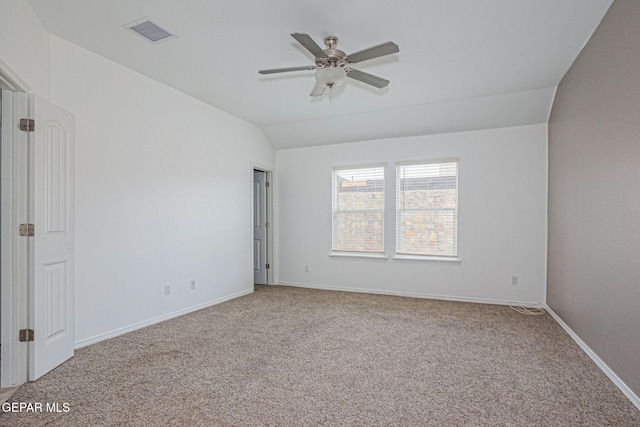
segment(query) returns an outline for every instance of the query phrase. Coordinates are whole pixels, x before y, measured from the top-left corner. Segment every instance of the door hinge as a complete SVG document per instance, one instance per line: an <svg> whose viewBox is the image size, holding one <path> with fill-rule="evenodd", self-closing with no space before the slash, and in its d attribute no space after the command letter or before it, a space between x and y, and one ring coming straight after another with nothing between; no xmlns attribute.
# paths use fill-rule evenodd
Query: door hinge
<svg viewBox="0 0 640 427"><path fill-rule="evenodd" d="M33 237L35 234L34 224L20 224L19 227L19 236L26 237Z"/></svg>
<svg viewBox="0 0 640 427"><path fill-rule="evenodd" d="M267 263L266 265L266 269L270 269L270 264Z"/></svg>
<svg viewBox="0 0 640 427"><path fill-rule="evenodd" d="M265 228L268 228L269 226L269 222L266 222L265 224Z"/></svg>
<svg viewBox="0 0 640 427"><path fill-rule="evenodd" d="M35 121L32 119L20 119L19 125L19 129L22 131L29 132L33 132L35 129Z"/></svg>
<svg viewBox="0 0 640 427"><path fill-rule="evenodd" d="M31 329L21 329L19 332L19 342L30 342L34 341L34 331Z"/></svg>
<svg viewBox="0 0 640 427"><path fill-rule="evenodd" d="M265 187L269 188L270 186L270 182L266 181L265 182Z"/></svg>

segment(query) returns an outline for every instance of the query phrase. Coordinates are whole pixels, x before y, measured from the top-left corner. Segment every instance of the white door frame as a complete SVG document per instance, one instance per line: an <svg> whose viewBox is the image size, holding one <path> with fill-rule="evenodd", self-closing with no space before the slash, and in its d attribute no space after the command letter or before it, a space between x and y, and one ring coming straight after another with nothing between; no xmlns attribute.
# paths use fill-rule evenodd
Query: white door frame
<svg viewBox="0 0 640 427"><path fill-rule="evenodd" d="M271 184L266 192L267 214L269 225L267 229L267 254L266 261L270 266L267 275L267 284L271 285L275 284L275 271L274 254L273 250L274 246L274 210L273 195L275 186L274 183L274 169L269 167L252 162L250 170L250 243L251 252L250 263L251 280L253 285L254 269L254 222L253 218L255 206L254 205L254 170L262 171L266 173L266 180Z"/></svg>
<svg viewBox="0 0 640 427"><path fill-rule="evenodd" d="M0 61L0 87L3 91L3 122L11 125L2 127L2 205L1 214L2 234L1 241L2 253L1 258L2 267L1 284L2 306L1 310L2 324L1 330L2 344L1 382L0 387L4 388L20 385L27 381L28 365L28 346L24 343L20 343L18 337L20 329L26 329L28 325L28 260L29 240L18 235L19 224L28 222L28 179L29 175L28 160L28 134L19 130L17 124L20 118L29 117L28 105L26 93L29 89L9 68L4 62Z"/></svg>

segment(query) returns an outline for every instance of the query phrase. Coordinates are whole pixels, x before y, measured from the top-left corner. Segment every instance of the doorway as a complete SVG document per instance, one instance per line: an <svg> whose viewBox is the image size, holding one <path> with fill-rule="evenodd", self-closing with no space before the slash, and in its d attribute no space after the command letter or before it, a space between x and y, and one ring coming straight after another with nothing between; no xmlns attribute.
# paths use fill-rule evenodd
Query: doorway
<svg viewBox="0 0 640 427"><path fill-rule="evenodd" d="M0 241L2 248L0 267L0 342L0 387L4 388L17 386L40 377L72 356L74 351L73 291L73 201L74 143L75 121L74 116L55 105L33 94L28 95L26 85L16 83L16 78L7 70L0 68L0 89L2 94L1 163Z"/></svg>
<svg viewBox="0 0 640 427"><path fill-rule="evenodd" d="M251 194L252 216L252 258L254 281L254 285L265 285L272 284L273 276L272 272L271 257L272 226L271 221L271 195L272 191L271 180L272 171L259 167L252 167L252 190Z"/></svg>
<svg viewBox="0 0 640 427"><path fill-rule="evenodd" d="M2 251L0 266L0 390L3 399L12 390L27 380L28 355L27 346L19 341L18 331L28 327L28 239L20 239L18 235L18 225L25 222L28 215L28 139L26 133L19 131L17 123L20 117L28 117L27 97L23 85L0 69L0 95L2 105L0 116L0 186L1 190L0 207L0 244Z"/></svg>
<svg viewBox="0 0 640 427"><path fill-rule="evenodd" d="M3 143L2 132L2 91L0 88L0 188L2 188L2 191L0 191L0 211L2 211L3 203L1 193L5 191L2 185L3 180L2 177L2 147ZM2 384L2 357L1 359L2 351L1 349L2 345L2 335L0 332L0 384ZM0 331L2 330L1 326L2 322L2 293L0 290ZM2 219L0 214L0 241L2 241ZM3 266L1 256L0 259L0 277L1 277ZM0 287L2 282L0 280Z"/></svg>

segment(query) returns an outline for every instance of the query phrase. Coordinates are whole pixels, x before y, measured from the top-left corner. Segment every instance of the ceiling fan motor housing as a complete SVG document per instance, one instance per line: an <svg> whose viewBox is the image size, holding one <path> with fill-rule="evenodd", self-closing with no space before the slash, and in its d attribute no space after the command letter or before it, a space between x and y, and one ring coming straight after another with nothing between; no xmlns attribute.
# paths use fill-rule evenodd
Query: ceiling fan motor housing
<svg viewBox="0 0 640 427"><path fill-rule="evenodd" d="M320 68L331 67L343 67L348 64L347 57L346 53L340 50L336 49L339 40L336 36L325 37L324 42L327 47L328 48L323 50L327 56L326 58L315 58L316 66Z"/></svg>

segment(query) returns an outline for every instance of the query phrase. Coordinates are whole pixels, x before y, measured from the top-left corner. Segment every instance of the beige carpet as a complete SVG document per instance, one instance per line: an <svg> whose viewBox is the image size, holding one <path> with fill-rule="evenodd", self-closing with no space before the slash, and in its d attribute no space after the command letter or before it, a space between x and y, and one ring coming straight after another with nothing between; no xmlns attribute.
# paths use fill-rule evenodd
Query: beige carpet
<svg viewBox="0 0 640 427"><path fill-rule="evenodd" d="M250 295L78 350L74 358L37 381L23 386L9 401L70 404L67 413L1 413L1 426L92 426L115 425L156 426L314 426L318 425L381 426L640 426L640 413L549 316L523 316L503 306L472 304L279 287L264 287Z"/></svg>

